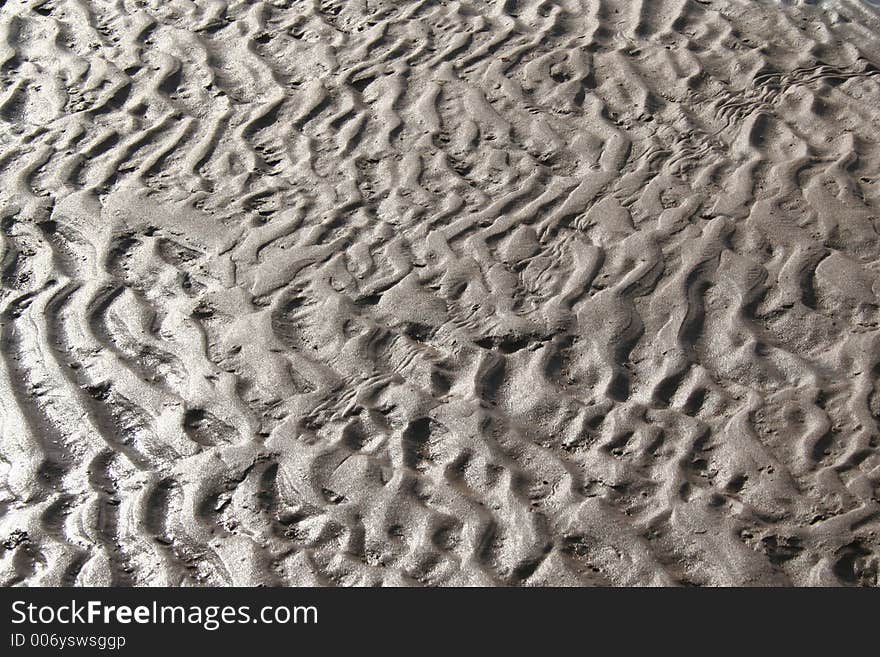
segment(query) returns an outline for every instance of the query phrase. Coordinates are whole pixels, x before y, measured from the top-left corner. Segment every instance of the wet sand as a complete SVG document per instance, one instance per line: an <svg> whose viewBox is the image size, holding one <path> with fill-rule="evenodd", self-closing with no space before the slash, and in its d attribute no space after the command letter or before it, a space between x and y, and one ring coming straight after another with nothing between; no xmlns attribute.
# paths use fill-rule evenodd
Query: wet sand
<svg viewBox="0 0 880 657"><path fill-rule="evenodd" d="M796 585L877 585L880 554L880 16L864 2L778 2L731 0L263 1L18 1L0 7L0 584L10 585Z"/></svg>

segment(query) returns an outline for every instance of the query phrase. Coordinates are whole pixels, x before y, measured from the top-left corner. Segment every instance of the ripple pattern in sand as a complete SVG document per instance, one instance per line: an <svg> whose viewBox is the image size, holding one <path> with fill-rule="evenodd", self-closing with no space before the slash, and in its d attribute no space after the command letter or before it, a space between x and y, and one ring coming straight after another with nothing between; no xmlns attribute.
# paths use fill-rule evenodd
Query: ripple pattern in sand
<svg viewBox="0 0 880 657"><path fill-rule="evenodd" d="M0 582L7 585L467 585L877 584L880 565L880 136L880 20L863 2L756 2L741 0L268 0L8 0L0 11Z"/></svg>

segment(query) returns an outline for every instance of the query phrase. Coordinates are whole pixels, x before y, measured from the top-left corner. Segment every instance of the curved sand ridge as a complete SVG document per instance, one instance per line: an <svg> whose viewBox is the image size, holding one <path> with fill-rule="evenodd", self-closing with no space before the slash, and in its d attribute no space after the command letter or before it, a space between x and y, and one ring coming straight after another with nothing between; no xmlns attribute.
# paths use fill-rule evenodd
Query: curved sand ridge
<svg viewBox="0 0 880 657"><path fill-rule="evenodd" d="M0 9L0 195L2 264L0 378L0 579L5 585L92 584L527 584L877 584L879 551L880 281L880 20L865 2L764 2L692 0L302 1L8 1Z"/></svg>

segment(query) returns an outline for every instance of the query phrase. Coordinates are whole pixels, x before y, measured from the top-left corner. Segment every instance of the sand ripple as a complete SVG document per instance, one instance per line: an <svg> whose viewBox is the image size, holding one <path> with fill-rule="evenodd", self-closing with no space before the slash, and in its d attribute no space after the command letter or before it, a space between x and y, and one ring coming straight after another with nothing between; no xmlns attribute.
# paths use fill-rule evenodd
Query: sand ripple
<svg viewBox="0 0 880 657"><path fill-rule="evenodd" d="M284 584L385 585L877 584L880 559L880 236L880 19L865 3L725 0L264 1L9 0L0 9L0 576L3 585Z"/></svg>

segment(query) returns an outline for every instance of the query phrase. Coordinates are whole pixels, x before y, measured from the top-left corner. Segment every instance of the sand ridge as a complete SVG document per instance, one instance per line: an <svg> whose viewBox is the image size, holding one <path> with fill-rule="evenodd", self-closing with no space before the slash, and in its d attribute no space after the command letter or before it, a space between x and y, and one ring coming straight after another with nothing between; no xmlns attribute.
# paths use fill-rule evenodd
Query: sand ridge
<svg viewBox="0 0 880 657"><path fill-rule="evenodd" d="M10 0L0 9L0 582L8 585L877 585L880 566L880 282L880 147L880 19L869 3L720 0L264 1Z"/></svg>

